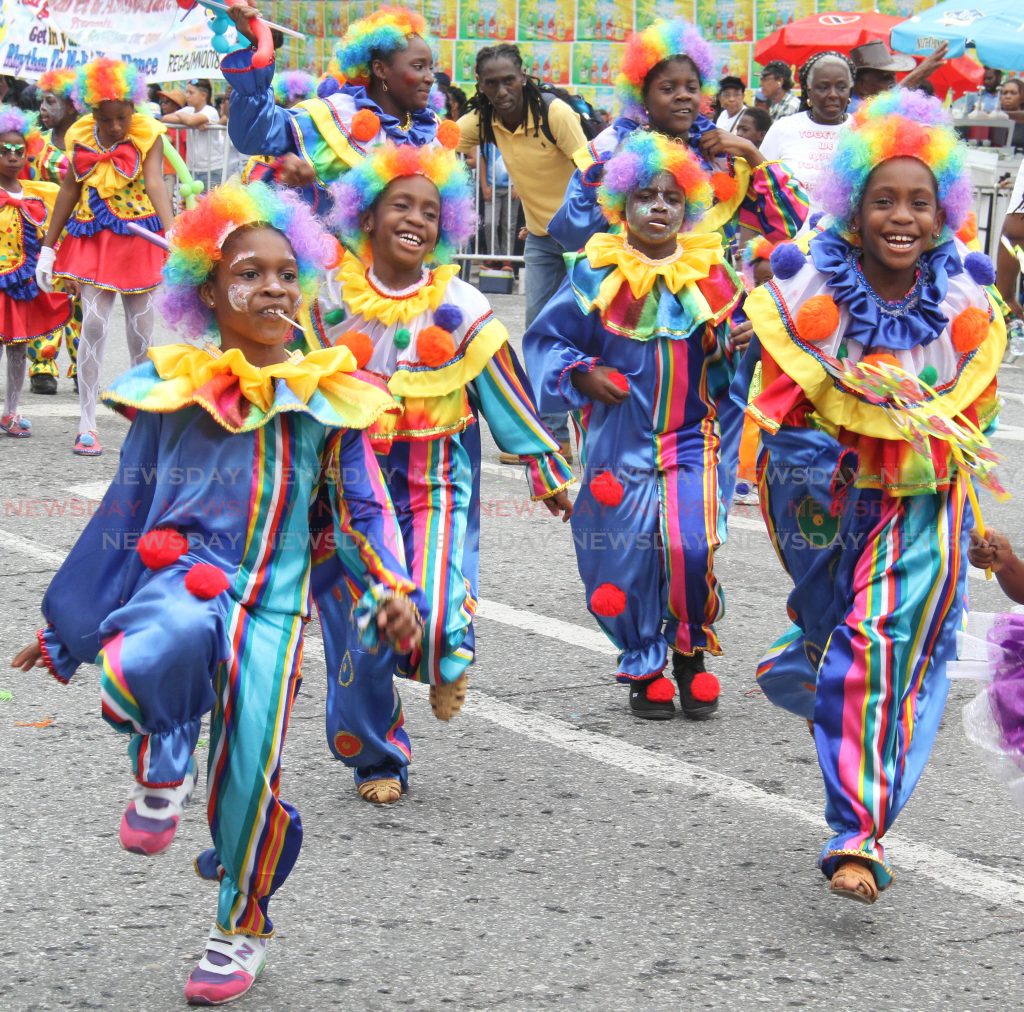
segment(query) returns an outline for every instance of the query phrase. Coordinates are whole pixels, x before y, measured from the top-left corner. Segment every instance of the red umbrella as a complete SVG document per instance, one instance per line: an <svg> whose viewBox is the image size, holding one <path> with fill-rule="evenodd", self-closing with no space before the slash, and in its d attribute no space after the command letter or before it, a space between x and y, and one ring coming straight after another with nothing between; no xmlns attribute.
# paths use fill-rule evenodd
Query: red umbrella
<svg viewBox="0 0 1024 1012"><path fill-rule="evenodd" d="M982 84L985 69L974 59L967 55L947 60L928 78L935 90L936 96L943 100L946 96L950 90L954 99L958 98L968 92L976 91ZM923 57L915 57L920 62ZM896 75L901 78L906 75Z"/></svg>
<svg viewBox="0 0 1024 1012"><path fill-rule="evenodd" d="M762 66L773 60L780 60L788 64L800 66L812 55L823 50L835 50L847 55L855 47L874 40L888 41L891 29L906 19L870 12L837 12L818 14L793 21L762 39L755 45L754 58Z"/></svg>

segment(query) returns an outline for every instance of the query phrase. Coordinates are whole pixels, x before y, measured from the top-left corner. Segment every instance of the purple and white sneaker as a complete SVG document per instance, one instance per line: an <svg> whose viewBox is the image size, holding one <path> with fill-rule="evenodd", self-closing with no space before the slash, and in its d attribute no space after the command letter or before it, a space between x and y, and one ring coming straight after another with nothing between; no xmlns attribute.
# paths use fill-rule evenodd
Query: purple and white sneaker
<svg viewBox="0 0 1024 1012"><path fill-rule="evenodd" d="M156 855L167 849L176 833L184 807L191 797L195 788L198 774L196 760L191 759L188 773L180 785L164 788L152 788L136 783L133 787L129 803L123 814L119 831L120 843L125 850L149 856Z"/></svg>
<svg viewBox="0 0 1024 1012"><path fill-rule="evenodd" d="M214 925L209 937L204 955L190 975L184 991L185 999L192 1005L215 1005L224 1004L240 997L250 990L265 965L269 939L240 934L230 935L223 933Z"/></svg>

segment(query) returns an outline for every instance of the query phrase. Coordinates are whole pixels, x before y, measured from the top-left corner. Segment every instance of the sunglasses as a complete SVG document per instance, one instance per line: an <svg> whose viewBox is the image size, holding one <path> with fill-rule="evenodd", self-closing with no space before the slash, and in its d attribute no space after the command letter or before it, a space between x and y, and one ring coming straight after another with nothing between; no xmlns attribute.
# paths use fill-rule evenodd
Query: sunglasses
<svg viewBox="0 0 1024 1012"><path fill-rule="evenodd" d="M0 143L0 149L3 153L17 157L24 155L26 151L26 146L23 144Z"/></svg>

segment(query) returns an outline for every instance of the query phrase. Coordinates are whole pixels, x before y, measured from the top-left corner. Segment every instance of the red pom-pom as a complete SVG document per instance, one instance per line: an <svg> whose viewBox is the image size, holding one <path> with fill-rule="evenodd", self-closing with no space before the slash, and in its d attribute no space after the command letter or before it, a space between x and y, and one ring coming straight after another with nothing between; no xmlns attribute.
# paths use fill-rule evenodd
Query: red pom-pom
<svg viewBox="0 0 1024 1012"><path fill-rule="evenodd" d="M630 389L630 384L628 378L620 372L613 370L608 375L608 379L621 390L628 392Z"/></svg>
<svg viewBox="0 0 1024 1012"><path fill-rule="evenodd" d="M802 304L796 315L796 327L798 335L803 341L818 342L826 340L837 331L840 320L839 310L833 298L827 294L812 297Z"/></svg>
<svg viewBox="0 0 1024 1012"><path fill-rule="evenodd" d="M176 530L168 528L156 528L143 535L139 540L137 550L144 564L150 569L160 569L176 561L187 551L188 545L186 537Z"/></svg>
<svg viewBox="0 0 1024 1012"><path fill-rule="evenodd" d="M58 349L54 344L47 344L39 351L39 357L45 360L50 360L56 357Z"/></svg>
<svg viewBox="0 0 1024 1012"><path fill-rule="evenodd" d="M590 598L590 608L595 614L605 617L615 617L621 614L625 609L627 601L625 592L615 584L605 583L597 587Z"/></svg>
<svg viewBox="0 0 1024 1012"><path fill-rule="evenodd" d="M452 334L440 327L433 325L424 329L417 337L417 351L420 362L432 367L440 367L454 357L456 349Z"/></svg>
<svg viewBox="0 0 1024 1012"><path fill-rule="evenodd" d="M357 368L364 369L373 355L374 348L371 338L363 332L352 330L348 330L339 336L335 342L335 347L347 347L352 353L356 360Z"/></svg>
<svg viewBox="0 0 1024 1012"><path fill-rule="evenodd" d="M350 123L350 133L355 140L365 142L373 139L380 132L381 122L378 116L371 110L367 108L362 108L354 114Z"/></svg>
<svg viewBox="0 0 1024 1012"><path fill-rule="evenodd" d="M196 597L206 600L213 598L227 589L229 585L229 580L226 574L218 567L210 564L198 563L191 567L185 577L185 588Z"/></svg>
<svg viewBox="0 0 1024 1012"><path fill-rule="evenodd" d="M649 683L647 687L646 698L652 702L668 702L673 699L675 692L675 685L671 680L663 676L660 676Z"/></svg>
<svg viewBox="0 0 1024 1012"><path fill-rule="evenodd" d="M726 202L734 198L738 189L738 182L734 176L725 172L717 172L712 175L710 180L713 192L715 197L718 202Z"/></svg>
<svg viewBox="0 0 1024 1012"><path fill-rule="evenodd" d="M621 503L624 493L624 487L611 472L605 471L594 476L589 483L591 493L596 501L600 504L607 507L616 507Z"/></svg>
<svg viewBox="0 0 1024 1012"><path fill-rule="evenodd" d="M720 683L716 676L708 672L696 672L690 687L690 693L697 702L710 703L717 699L720 693Z"/></svg>
<svg viewBox="0 0 1024 1012"><path fill-rule="evenodd" d="M959 353L966 353L977 349L985 339L989 328L989 317L985 311L976 307L968 307L953 319L950 330L953 347Z"/></svg>
<svg viewBox="0 0 1024 1012"><path fill-rule="evenodd" d="M457 147L461 139L461 130L458 125L454 120L444 120L438 126L436 137L439 143L446 149L453 150Z"/></svg>
<svg viewBox="0 0 1024 1012"><path fill-rule="evenodd" d="M327 269L332 269L339 266L344 254L344 250L339 241L331 237L333 244L333 251L330 260L324 264Z"/></svg>

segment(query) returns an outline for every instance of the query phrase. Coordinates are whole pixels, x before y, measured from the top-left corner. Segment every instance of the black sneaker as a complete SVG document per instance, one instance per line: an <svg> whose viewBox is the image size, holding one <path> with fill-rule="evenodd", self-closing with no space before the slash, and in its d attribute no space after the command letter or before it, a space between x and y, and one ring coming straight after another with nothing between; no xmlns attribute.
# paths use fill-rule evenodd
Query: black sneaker
<svg viewBox="0 0 1024 1012"><path fill-rule="evenodd" d="M76 395L79 394L79 382L76 374L73 378L74 391Z"/></svg>
<svg viewBox="0 0 1024 1012"><path fill-rule="evenodd" d="M680 708L685 718L693 720L704 720L709 718L717 711L720 691L720 686L717 678L705 669L703 651L696 651L693 655L673 654L672 664L673 674L680 692Z"/></svg>
<svg viewBox="0 0 1024 1012"><path fill-rule="evenodd" d="M664 701L656 701L648 698L648 689L654 681L658 681L662 679L643 681L634 681L629 684L630 693L629 698L630 709L634 716L642 719L653 720L668 720L673 718L675 714L675 706L671 698Z"/></svg>
<svg viewBox="0 0 1024 1012"><path fill-rule="evenodd" d="M41 373L30 375L30 389L33 394L54 395L58 393L58 386L56 378L50 374Z"/></svg>

